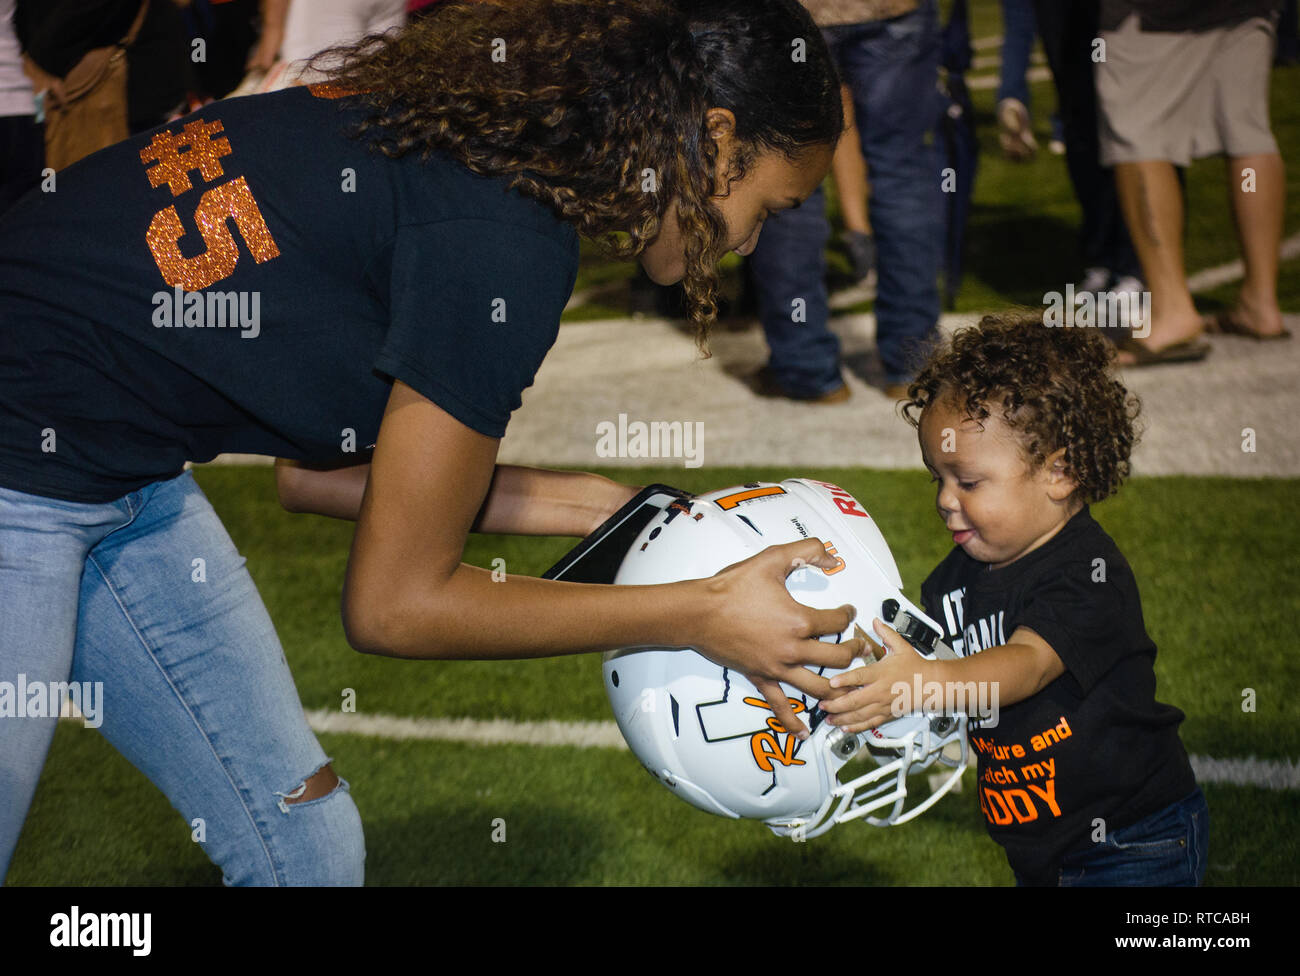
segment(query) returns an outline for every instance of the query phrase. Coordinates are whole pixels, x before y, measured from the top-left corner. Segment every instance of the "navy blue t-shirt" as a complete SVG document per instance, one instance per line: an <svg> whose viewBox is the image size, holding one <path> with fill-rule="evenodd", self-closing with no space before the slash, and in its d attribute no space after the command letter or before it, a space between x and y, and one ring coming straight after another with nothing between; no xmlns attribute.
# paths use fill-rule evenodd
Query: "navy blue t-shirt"
<svg viewBox="0 0 1300 976"><path fill-rule="evenodd" d="M507 189L505 179L477 176L447 156L387 158L348 134L360 112L359 98L333 97L328 89L297 89L217 102L173 123L110 147L57 174L54 192L33 191L0 219L0 486L73 501L106 502L224 452L255 453L325 463L363 462L375 442L393 378L400 379L476 432L499 438L555 338L579 265L577 231L539 202Z"/></svg>

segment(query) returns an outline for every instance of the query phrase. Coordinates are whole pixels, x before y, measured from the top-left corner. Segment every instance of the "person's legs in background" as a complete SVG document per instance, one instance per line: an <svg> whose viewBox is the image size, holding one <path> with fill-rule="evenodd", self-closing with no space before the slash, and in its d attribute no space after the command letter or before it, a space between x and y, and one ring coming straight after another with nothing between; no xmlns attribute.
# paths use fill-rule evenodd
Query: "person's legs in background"
<svg viewBox="0 0 1300 976"><path fill-rule="evenodd" d="M30 190L39 185L44 161L44 125L36 122L32 114L0 117L0 215Z"/></svg>
<svg viewBox="0 0 1300 976"><path fill-rule="evenodd" d="M1125 220L1135 244L1151 299L1151 317L1148 345L1153 352L1196 339L1203 330L1202 320L1194 305L1185 277L1183 244L1184 208L1182 192L1173 163L1161 160L1118 163L1115 168L1116 183Z"/></svg>
<svg viewBox="0 0 1300 976"><path fill-rule="evenodd" d="M929 0L911 14L885 21L830 30L838 33L838 60L843 78L852 88L863 153L872 182L871 217L877 248L877 294L875 305L877 344L890 396L914 377L915 357L936 332L940 308L937 279L942 250L940 175L934 168L935 155L925 140L938 114L937 72L940 50L936 6Z"/></svg>
<svg viewBox="0 0 1300 976"><path fill-rule="evenodd" d="M1035 39L1035 12L1030 0L1001 0L1004 34L1001 49L1001 68L996 113L999 129L999 144L1005 156L1016 161L1028 160L1036 154L1037 143L1032 130L1030 109L1031 98L1026 76Z"/></svg>
<svg viewBox="0 0 1300 976"><path fill-rule="evenodd" d="M1083 278L1075 288L1076 296L1086 292L1102 292L1125 280L1140 285L1141 268L1121 212L1112 169L1101 166L1098 133L1098 106L1093 74L1093 43L1099 31L1099 0L1035 0L1035 13L1045 53L1056 89L1068 172L1081 210L1080 249Z"/></svg>
<svg viewBox="0 0 1300 976"><path fill-rule="evenodd" d="M875 259L875 247L870 224L868 205L869 191L866 165L861 152L861 140L853 110L852 90L845 84L841 91L844 104L845 130L836 148L832 164L832 171L844 230L842 238L852 261L855 282L874 285Z"/></svg>
<svg viewBox="0 0 1300 976"><path fill-rule="evenodd" d="M1227 179L1245 271L1236 306L1229 314L1232 327L1238 332L1265 337L1286 335L1277 298L1279 254L1285 204L1285 172L1282 158L1279 152L1230 157L1227 161Z"/></svg>
<svg viewBox="0 0 1300 976"><path fill-rule="evenodd" d="M766 221L749 261L758 301L759 314L770 351L769 361L756 379L758 392L765 395L834 402L848 397L848 389L839 370L840 339L830 330L825 251L830 234L823 189L819 187L799 207L777 213Z"/></svg>

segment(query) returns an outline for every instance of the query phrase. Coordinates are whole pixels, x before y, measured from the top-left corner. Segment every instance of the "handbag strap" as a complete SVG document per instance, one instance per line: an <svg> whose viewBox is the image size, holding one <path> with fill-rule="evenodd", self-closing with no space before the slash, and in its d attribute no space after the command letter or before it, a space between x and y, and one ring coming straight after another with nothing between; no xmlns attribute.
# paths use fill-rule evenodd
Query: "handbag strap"
<svg viewBox="0 0 1300 976"><path fill-rule="evenodd" d="M119 43L119 46L123 48L129 48L134 42L138 34L141 29L149 8L150 0L142 0L139 10L128 32Z"/></svg>

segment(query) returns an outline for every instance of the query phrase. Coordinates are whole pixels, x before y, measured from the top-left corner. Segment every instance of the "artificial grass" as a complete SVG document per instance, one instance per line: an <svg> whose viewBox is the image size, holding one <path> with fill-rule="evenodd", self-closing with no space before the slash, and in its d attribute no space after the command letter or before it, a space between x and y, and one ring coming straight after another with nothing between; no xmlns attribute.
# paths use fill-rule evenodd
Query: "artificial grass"
<svg viewBox="0 0 1300 976"><path fill-rule="evenodd" d="M370 883L1010 884L1001 851L985 835L968 773L965 790L908 825L886 830L851 824L800 846L773 837L760 824L727 822L691 809L650 779L629 752L561 747L479 746L322 734L321 743L351 787L366 826ZM1148 629L1158 644L1159 696L1187 712L1181 735L1190 752L1214 756L1292 759L1300 754L1300 665L1290 643L1300 565L1295 528L1276 517L1296 494L1294 480L1175 478L1136 478L1093 512L1125 551L1141 586ZM244 556L275 622L306 708L339 708L343 688L355 689L357 712L424 717L609 720L596 656L513 662L408 662L362 656L347 648L338 619L338 600L352 525L319 517L288 515L277 506L271 468L208 467L195 473ZM7 882L11 884L203 884L220 880L167 800L97 735L70 722L61 724ZM891 543L910 596L950 545L934 511L926 474L906 471L654 468L605 472L630 484L662 481L695 491L798 474L837 482L863 500ZM1211 784L1212 848L1207 884L1296 884L1300 879L1296 793ZM548 567L574 540L475 536L466 560L487 567L500 556L511 573L536 574ZM490 840L496 817L507 824L504 845ZM1245 688L1255 690L1255 711L1241 710Z"/></svg>

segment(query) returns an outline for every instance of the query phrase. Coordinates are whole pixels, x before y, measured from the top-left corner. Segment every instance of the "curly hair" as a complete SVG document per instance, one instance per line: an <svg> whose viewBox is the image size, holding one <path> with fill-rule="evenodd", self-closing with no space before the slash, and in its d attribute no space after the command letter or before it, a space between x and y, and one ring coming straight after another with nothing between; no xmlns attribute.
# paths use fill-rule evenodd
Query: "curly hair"
<svg viewBox="0 0 1300 976"><path fill-rule="evenodd" d="M1139 435L1134 424L1140 408L1139 400L1111 375L1115 354L1112 344L1093 329L1045 327L1040 313L985 316L977 326L961 329L935 350L909 389L901 410L909 423L919 428L921 411L934 402L945 401L979 423L998 410L1000 419L1018 435L1026 461L1036 470L1054 451L1065 448L1065 463L1083 502L1096 503L1116 492L1130 470L1129 457Z"/></svg>
<svg viewBox="0 0 1300 976"><path fill-rule="evenodd" d="M310 63L329 83L367 100L367 116L354 133L388 156L443 151L478 175L508 177L509 187L541 202L618 260L636 257L658 234L669 204L676 198L685 256L684 288L700 351L707 356L708 328L716 321L717 263L726 251L727 224L709 199L721 186L716 146L705 116L715 106L733 112L738 150L724 188L743 178L762 152L775 149L794 162L813 146L835 145L844 126L838 75L821 35L805 8L793 0L443 0L430 15L404 29L320 52Z"/></svg>

